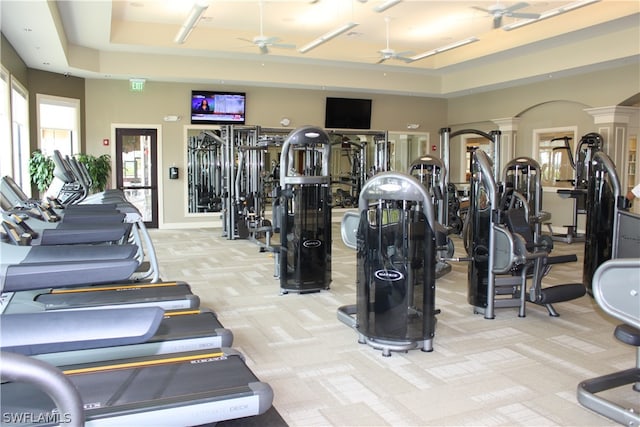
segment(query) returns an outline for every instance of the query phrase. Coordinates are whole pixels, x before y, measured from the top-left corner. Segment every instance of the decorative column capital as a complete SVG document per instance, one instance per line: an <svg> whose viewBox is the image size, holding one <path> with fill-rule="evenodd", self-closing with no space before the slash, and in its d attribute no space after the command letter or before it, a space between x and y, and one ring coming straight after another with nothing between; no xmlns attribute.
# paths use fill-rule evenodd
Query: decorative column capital
<svg viewBox="0 0 640 427"><path fill-rule="evenodd" d="M511 117L507 118L492 119L491 121L498 125L499 130L503 132L512 132L518 130L518 125L520 121L520 117Z"/></svg>
<svg viewBox="0 0 640 427"><path fill-rule="evenodd" d="M637 117L640 113L640 107L618 106L608 106L606 107L600 107L584 109L584 111L591 115L594 119L594 124L602 124L613 123L628 124L634 121L635 116L637 122Z"/></svg>

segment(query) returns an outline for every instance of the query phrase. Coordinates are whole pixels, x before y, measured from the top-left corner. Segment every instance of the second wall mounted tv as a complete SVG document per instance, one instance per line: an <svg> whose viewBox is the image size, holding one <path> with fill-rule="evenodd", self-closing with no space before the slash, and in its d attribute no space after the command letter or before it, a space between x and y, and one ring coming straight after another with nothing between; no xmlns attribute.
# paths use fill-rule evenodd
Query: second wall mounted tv
<svg viewBox="0 0 640 427"><path fill-rule="evenodd" d="M198 90L193 90L191 97L191 124L245 124L246 112L246 94L238 92L204 91Z"/></svg>
<svg viewBox="0 0 640 427"><path fill-rule="evenodd" d="M371 121L372 99L366 99L340 98L326 97L326 103L325 128L352 129L370 129Z"/></svg>

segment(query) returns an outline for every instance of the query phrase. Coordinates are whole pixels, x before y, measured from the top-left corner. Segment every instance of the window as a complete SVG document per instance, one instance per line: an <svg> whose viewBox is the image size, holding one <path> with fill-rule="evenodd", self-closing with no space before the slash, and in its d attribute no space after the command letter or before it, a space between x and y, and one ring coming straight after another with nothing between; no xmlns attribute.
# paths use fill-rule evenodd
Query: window
<svg viewBox="0 0 640 427"><path fill-rule="evenodd" d="M9 101L10 97L9 82L9 73L3 67L0 70L0 152L4 154L0 158L0 176L12 176L13 172L12 161L11 124Z"/></svg>
<svg viewBox="0 0 640 427"><path fill-rule="evenodd" d="M28 93L24 87L16 80L11 78L11 137L13 153L13 178L26 194L30 196L31 189L29 169L30 147L29 142L28 109Z"/></svg>
<svg viewBox="0 0 640 427"><path fill-rule="evenodd" d="M534 138L536 149L533 157L539 162L541 169L541 173L542 185L546 187L573 187L575 176L574 151L576 134L576 130L572 128L565 128L561 129L556 129L540 130L534 131Z"/></svg>
<svg viewBox="0 0 640 427"><path fill-rule="evenodd" d="M38 146L45 155L51 156L54 150L58 150L64 156L70 156L80 151L78 138L79 132L79 115L80 101L77 99L58 97L48 95L36 94L36 100L38 107L38 119L39 137Z"/></svg>

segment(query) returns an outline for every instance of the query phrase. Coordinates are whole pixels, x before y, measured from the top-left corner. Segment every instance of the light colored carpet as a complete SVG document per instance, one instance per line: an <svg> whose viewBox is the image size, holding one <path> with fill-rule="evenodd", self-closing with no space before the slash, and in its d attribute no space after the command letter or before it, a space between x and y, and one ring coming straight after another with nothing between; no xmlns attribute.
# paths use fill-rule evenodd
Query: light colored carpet
<svg viewBox="0 0 640 427"><path fill-rule="evenodd" d="M467 286L466 263L455 264L452 272L437 281L436 307L442 310L438 317L433 353L414 350L384 358L379 350L357 343L357 333L336 319L336 308L355 303L355 252L342 245L337 223L334 227L331 289L320 293L280 295L272 255L259 252L257 245L249 241L222 238L220 229L151 230L165 280L187 281L201 298L202 305L214 310L224 326L234 331L234 348L243 352L251 369L274 389L274 406L290 426L603 426L613 423L581 406L576 400L576 387L581 380L632 367L635 363L635 350L617 341L612 335L616 322L602 313L590 297L555 305L561 317L551 318L544 308L529 304L526 318L518 318L516 308L496 309L496 319L487 320L473 311L466 301ZM581 282L583 245L556 243L554 254L577 253L579 262L554 266L545 284ZM640 411L640 395L625 387L610 393ZM456 239L456 253L462 252L462 243Z"/></svg>

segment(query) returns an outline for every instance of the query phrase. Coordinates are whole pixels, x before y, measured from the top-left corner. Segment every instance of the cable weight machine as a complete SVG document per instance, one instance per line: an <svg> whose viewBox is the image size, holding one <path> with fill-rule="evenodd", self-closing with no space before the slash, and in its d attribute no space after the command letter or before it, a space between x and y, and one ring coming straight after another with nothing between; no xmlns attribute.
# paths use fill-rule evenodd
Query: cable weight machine
<svg viewBox="0 0 640 427"><path fill-rule="evenodd" d="M291 132L286 139L282 147L280 163L280 185L278 193L279 203L274 215L280 215L280 249L275 258L277 272L280 282L281 295L290 292L306 293L329 289L331 278L331 203L330 172L331 142L327 133L321 128L310 126L303 126Z"/></svg>
<svg viewBox="0 0 640 427"><path fill-rule="evenodd" d="M406 351L419 348L423 351L432 351L436 324L435 293L437 246L436 241L446 234L440 224L436 221L431 198L424 187L415 177L399 172L382 172L369 179L363 188L359 200L359 213L349 212L344 216L341 227L343 240L347 246L357 250L357 291L356 304L343 306L338 309L337 316L339 320L357 331L359 342L381 350L384 357L390 356L392 351Z"/></svg>

